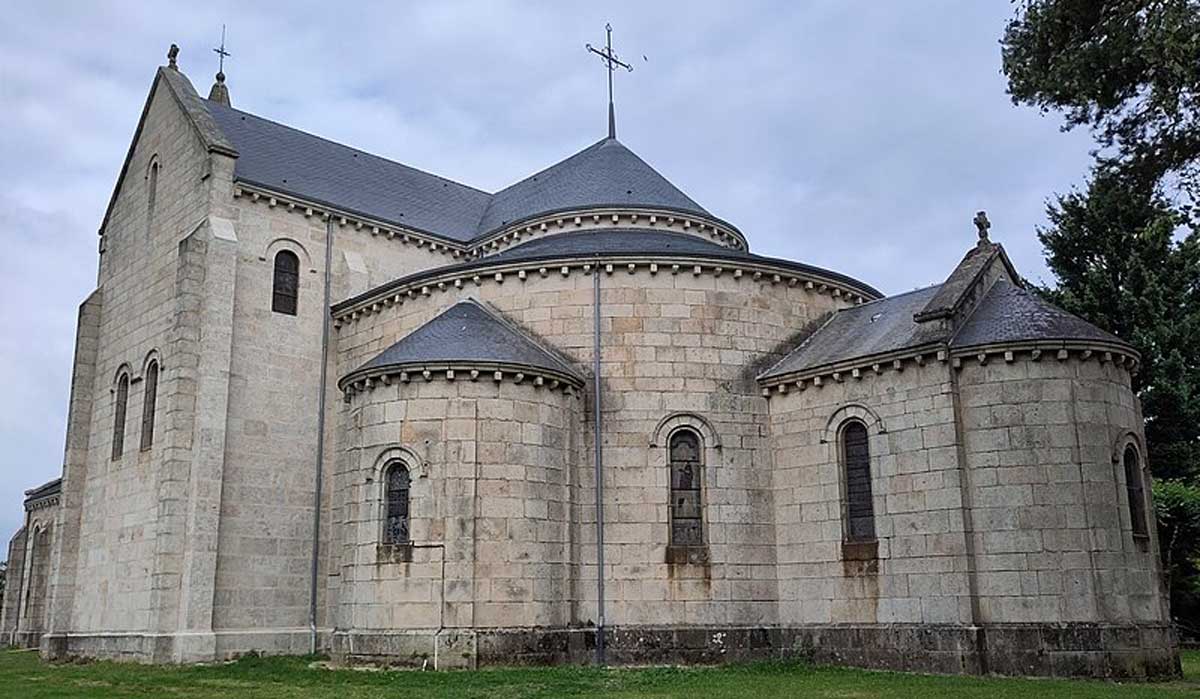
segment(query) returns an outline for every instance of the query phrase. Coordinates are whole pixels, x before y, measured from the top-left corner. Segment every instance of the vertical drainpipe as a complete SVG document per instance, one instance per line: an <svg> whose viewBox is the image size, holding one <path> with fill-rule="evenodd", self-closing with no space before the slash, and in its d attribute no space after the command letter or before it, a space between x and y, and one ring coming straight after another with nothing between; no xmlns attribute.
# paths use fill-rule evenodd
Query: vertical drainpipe
<svg viewBox="0 0 1200 699"><path fill-rule="evenodd" d="M318 403L317 428L317 451L314 486L314 505L310 577L310 602L309 615L310 637L310 654L316 654L318 646L317 622L319 537L321 514L324 456L326 399L328 374L327 369L331 323L330 307L331 285L331 267L333 248L333 216L326 216L326 232L323 289L321 355Z"/></svg>
<svg viewBox="0 0 1200 699"><path fill-rule="evenodd" d="M595 501L597 568L597 615L596 638L596 662L600 665L605 665L605 615L604 566L603 464L601 435L602 429L601 404L601 324L600 277L599 258L593 268L594 323L593 352L594 399L593 403Z"/></svg>

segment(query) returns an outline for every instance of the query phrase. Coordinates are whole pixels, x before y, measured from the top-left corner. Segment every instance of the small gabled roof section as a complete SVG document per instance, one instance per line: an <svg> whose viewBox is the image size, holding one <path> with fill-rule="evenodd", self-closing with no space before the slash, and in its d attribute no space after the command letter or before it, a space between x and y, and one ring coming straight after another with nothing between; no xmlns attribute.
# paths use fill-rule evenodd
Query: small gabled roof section
<svg viewBox="0 0 1200 699"><path fill-rule="evenodd" d="M711 216L708 212L615 138L606 138L560 162L494 194L478 225L476 233L481 236L532 216L564 210L608 206L641 206Z"/></svg>
<svg viewBox="0 0 1200 699"><path fill-rule="evenodd" d="M339 385L343 387L357 378L381 373L387 369L451 365L475 365L487 367L522 368L543 371L581 386L583 380L569 362L531 337L508 320L472 299L459 302L412 332L342 379Z"/></svg>
<svg viewBox="0 0 1200 699"><path fill-rule="evenodd" d="M239 157L239 152L217 124L187 77L175 68L159 66L120 171L99 230L104 231L127 173L155 96L160 85L164 85L175 100L184 116L193 128L206 152L216 152L235 158Z"/></svg>
<svg viewBox="0 0 1200 699"><path fill-rule="evenodd" d="M1001 343L1070 341L1109 344L1132 349L1126 341L1094 325L1047 302L1034 293L1006 280L997 280L955 335L950 344L955 349Z"/></svg>
<svg viewBox="0 0 1200 699"><path fill-rule="evenodd" d="M61 493L62 478L60 477L28 490L24 492L25 497L23 503L26 509L36 509L39 504L53 505L55 500Z"/></svg>
<svg viewBox="0 0 1200 699"><path fill-rule="evenodd" d="M984 240L967 252L964 257L926 305L913 316L919 322L951 317L959 310L970 296L971 292L994 263L1002 264L1011 280L1016 281L1020 278L1001 245Z"/></svg>

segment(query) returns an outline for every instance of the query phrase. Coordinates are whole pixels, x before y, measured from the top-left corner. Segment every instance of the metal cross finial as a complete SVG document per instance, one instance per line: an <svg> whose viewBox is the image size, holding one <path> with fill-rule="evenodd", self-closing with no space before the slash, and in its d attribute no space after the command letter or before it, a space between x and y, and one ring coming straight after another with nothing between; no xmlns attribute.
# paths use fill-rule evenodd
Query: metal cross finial
<svg viewBox="0 0 1200 699"><path fill-rule="evenodd" d="M219 48L214 48L213 51L219 55L219 73L223 77L223 62L225 57L231 57L231 54L225 50L225 43L226 27L223 23L222 28L222 40Z"/></svg>
<svg viewBox="0 0 1200 699"><path fill-rule="evenodd" d="M976 227L981 244L989 241L988 232L991 226L985 211L978 211L973 221L973 222Z"/></svg>
<svg viewBox="0 0 1200 699"><path fill-rule="evenodd" d="M585 44L587 50L601 57L608 70L609 121L609 138L616 139L615 120L615 114L613 100L613 73L618 66L632 73L633 67L629 64L621 61L612 49L612 43L611 39L612 29L611 24L606 24L606 45L604 49L597 49L590 44Z"/></svg>

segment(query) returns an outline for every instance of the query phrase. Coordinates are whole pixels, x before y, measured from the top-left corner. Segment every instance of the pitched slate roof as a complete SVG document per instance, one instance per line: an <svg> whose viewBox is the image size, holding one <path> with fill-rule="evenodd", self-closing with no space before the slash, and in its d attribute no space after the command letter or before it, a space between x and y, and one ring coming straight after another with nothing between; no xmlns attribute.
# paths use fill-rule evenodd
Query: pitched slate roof
<svg viewBox="0 0 1200 699"><path fill-rule="evenodd" d="M1127 342L1082 319L1052 305L1030 292L1006 280L999 280L992 286L968 319L954 336L950 346L957 348L1004 342L1037 341L1091 341L1129 346Z"/></svg>
<svg viewBox="0 0 1200 699"><path fill-rule="evenodd" d="M477 233L482 235L533 215L580 207L615 205L638 205L675 210L708 216L708 212L678 189L635 154L614 138L606 138L572 156L493 195L492 199L479 224Z"/></svg>
<svg viewBox="0 0 1200 699"><path fill-rule="evenodd" d="M312 201L462 242L471 240L490 198L488 193L214 102L205 100L205 104L222 131L230 138L240 154L235 164L235 178Z"/></svg>
<svg viewBox="0 0 1200 699"><path fill-rule="evenodd" d="M565 209L615 205L632 205L712 216L621 143L607 138L548 168L494 194L489 193L250 114L215 101L203 100L209 115L240 154L235 164L234 178L317 203L464 243L520 220Z"/></svg>
<svg viewBox="0 0 1200 699"><path fill-rule="evenodd" d="M516 326L476 301L469 299L461 301L407 335L343 379L388 367L420 366L429 364L468 363L522 367L545 370L581 382L579 374L563 359L531 338Z"/></svg>
<svg viewBox="0 0 1200 699"><path fill-rule="evenodd" d="M335 304L332 309L335 313L387 289L407 285L423 278L489 267L497 264L555 259L573 259L596 255L649 255L664 254L770 265L820 277L852 287L868 298L881 296L880 292L869 285L843 274L794 261L768 257L726 247L688 234L620 228L576 231L537 238L486 257L450 266L433 268L402 277Z"/></svg>
<svg viewBox="0 0 1200 699"><path fill-rule="evenodd" d="M933 343L941 339L930 326L917 323L913 317L939 292L940 284L902 294L866 303L834 313L825 324L816 329L800 346L761 375L762 379L830 365L856 358L877 355Z"/></svg>
<svg viewBox="0 0 1200 699"><path fill-rule="evenodd" d="M941 346L957 349L1009 342L1098 342L1129 347L1128 343L1080 318L1056 307L1008 280L1002 279L995 282L952 338L935 324L919 322L914 319L942 292L941 284L838 311L794 350L758 378L765 380L874 356L927 346Z"/></svg>

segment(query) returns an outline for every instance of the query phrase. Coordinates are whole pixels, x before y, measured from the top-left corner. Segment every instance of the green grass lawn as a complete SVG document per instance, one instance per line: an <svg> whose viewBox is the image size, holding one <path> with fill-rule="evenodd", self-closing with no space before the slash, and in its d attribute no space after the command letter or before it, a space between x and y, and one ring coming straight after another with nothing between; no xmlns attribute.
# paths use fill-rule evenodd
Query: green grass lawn
<svg viewBox="0 0 1200 699"><path fill-rule="evenodd" d="M1121 684L1090 681L1038 680L925 676L808 666L791 663L764 663L727 667L607 669L569 667L445 672L341 670L325 670L305 658L249 658L222 665L187 667L150 666L104 662L81 664L46 664L30 651L0 650L0 697L19 699L82 697L102 699L118 697L233 697L240 699L317 698L355 699L369 697L405 698L466 697L505 699L520 697L685 697L692 699L715 697L826 697L844 699L867 699L877 697L963 697L1020 697L1024 699L1067 697L1167 698L1200 695L1200 650L1184 653L1185 680L1167 683Z"/></svg>

